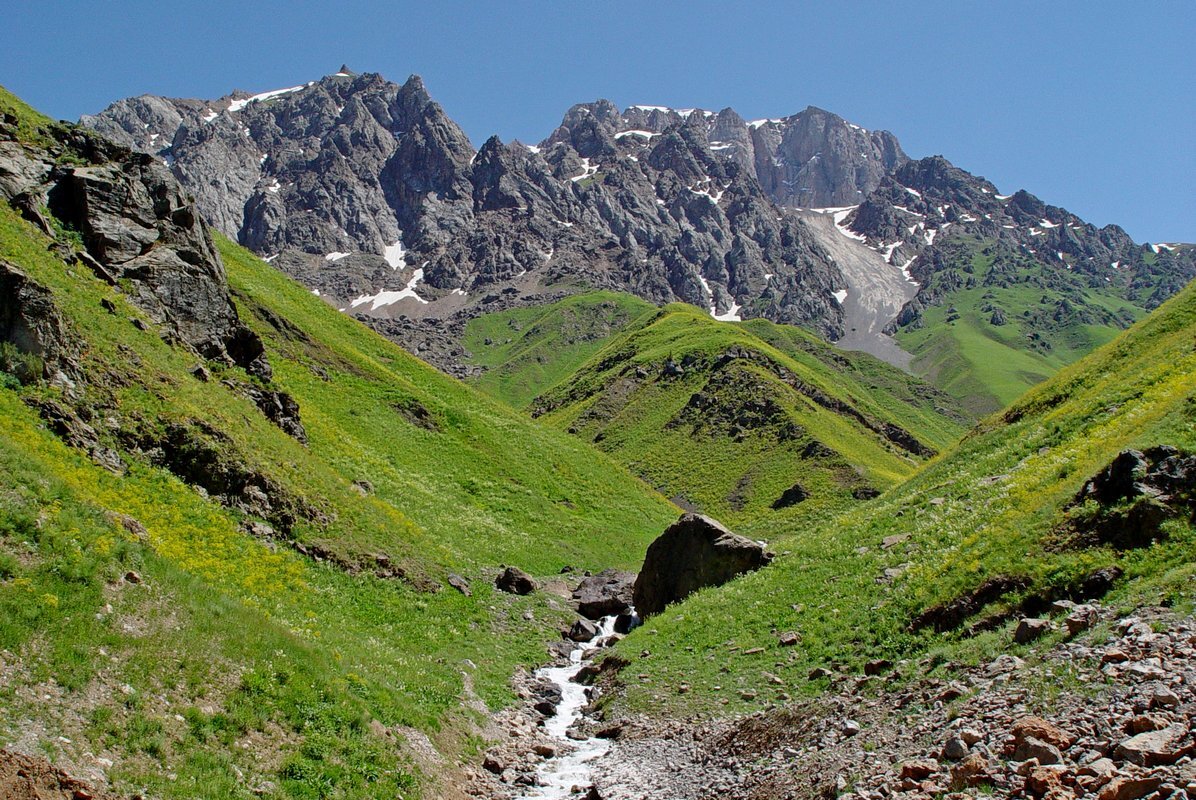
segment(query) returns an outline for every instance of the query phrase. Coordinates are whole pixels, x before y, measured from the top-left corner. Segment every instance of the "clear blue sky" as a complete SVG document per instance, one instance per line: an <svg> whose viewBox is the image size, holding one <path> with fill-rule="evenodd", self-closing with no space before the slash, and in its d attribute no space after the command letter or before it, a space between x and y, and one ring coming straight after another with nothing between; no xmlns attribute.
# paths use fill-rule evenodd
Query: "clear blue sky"
<svg viewBox="0 0 1196 800"><path fill-rule="evenodd" d="M0 36L0 81L51 116L74 119L122 97L142 93L215 98L235 88L259 91L293 85L334 71L343 63L399 81L419 72L435 97L478 145L491 133L535 143L548 134L571 104L606 96L621 106L642 103L736 109L747 118L782 116L816 104L867 127L891 129L913 157L939 153L1008 192L1022 187L1099 225L1116 221L1139 241L1196 241L1196 1L1110 3L1106 1L798 2L521 2L268 2L213 0L201 3L8 0Z"/></svg>

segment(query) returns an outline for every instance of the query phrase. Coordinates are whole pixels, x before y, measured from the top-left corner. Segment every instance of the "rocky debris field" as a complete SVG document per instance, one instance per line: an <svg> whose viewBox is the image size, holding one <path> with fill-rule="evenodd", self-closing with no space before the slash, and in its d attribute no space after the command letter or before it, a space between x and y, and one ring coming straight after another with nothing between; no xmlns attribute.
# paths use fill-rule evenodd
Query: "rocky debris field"
<svg viewBox="0 0 1196 800"><path fill-rule="evenodd" d="M43 758L29 756L0 749L0 798L7 800L95 800L103 800L112 796L72 777L52 766Z"/></svg>
<svg viewBox="0 0 1196 800"><path fill-rule="evenodd" d="M1063 602L1055 605L1052 617L1018 624L1019 638L1055 630L1069 637L1037 655L1006 653L976 667L945 663L932 670L930 662L879 663L864 676L835 675L829 693L810 700L787 702L734 720L586 719L576 736L600 735L615 741L609 752L594 765L593 785L577 786L577 795L615 800L834 798L861 800L982 797L1123 800L1196 798L1196 739L1191 728L1196 714L1196 619L1151 607L1120 618L1104 607ZM524 675L517 688L529 700L524 708L504 712L509 738L488 752L468 791L477 797L516 797L535 784L535 767L560 746L544 739L537 687Z"/></svg>

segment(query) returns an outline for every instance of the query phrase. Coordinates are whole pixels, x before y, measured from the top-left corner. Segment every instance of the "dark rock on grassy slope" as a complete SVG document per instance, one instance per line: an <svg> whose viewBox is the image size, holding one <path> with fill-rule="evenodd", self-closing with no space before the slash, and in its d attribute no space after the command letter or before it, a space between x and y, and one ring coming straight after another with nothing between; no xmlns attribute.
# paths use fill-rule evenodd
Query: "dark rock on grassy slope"
<svg viewBox="0 0 1196 800"><path fill-rule="evenodd" d="M31 279L15 265L5 261L0 261L0 341L10 346L10 350L4 352L5 370L15 375L24 383L41 379L76 380L80 378L78 359L81 346L76 334L72 333L55 304L51 292Z"/></svg>
<svg viewBox="0 0 1196 800"><path fill-rule="evenodd" d="M633 588L633 602L639 615L647 617L661 612L670 604L681 600L699 589L721 585L740 575L765 567L773 557L762 544L733 533L711 518L698 514L685 514L650 545Z"/></svg>
<svg viewBox="0 0 1196 800"><path fill-rule="evenodd" d="M228 289L223 263L195 206L166 167L153 158L116 145L85 129L68 126L51 126L42 147L22 146L15 121L0 122L0 141L9 145L0 155L0 173L7 177L0 185L0 199L33 198L34 207L48 207L58 223L81 236L84 252L75 255L95 267L106 281L128 287L127 296L154 321L206 359L239 365L254 375L268 381L271 371L259 338L241 323Z"/></svg>

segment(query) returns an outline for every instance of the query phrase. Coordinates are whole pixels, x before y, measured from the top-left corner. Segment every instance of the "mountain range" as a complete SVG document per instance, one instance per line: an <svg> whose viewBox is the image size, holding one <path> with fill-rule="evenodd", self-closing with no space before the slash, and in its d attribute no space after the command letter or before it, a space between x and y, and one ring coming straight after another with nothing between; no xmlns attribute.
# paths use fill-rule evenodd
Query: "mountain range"
<svg viewBox="0 0 1196 800"><path fill-rule="evenodd" d="M1009 194L937 157L910 160L890 134L865 131L817 108L778 120L744 121L732 112L584 103L538 146L490 140L477 152L414 77L402 86L344 70L294 89L208 101L135 97L79 124L54 122L0 89L0 796L71 798L444 797L769 798L947 796L1176 800L1191 782L1196 540L1196 292L1191 245L1134 243L1114 225L1099 229L1022 191ZM673 574L687 584L637 620L628 606L649 581Z"/></svg>
<svg viewBox="0 0 1196 800"><path fill-rule="evenodd" d="M937 156L911 161L891 132L869 131L813 106L788 117L746 121L731 109L712 111L639 105L621 111L608 100L579 104L536 146L490 138L477 151L415 76L401 85L344 68L318 81L254 95L238 91L212 102L143 96L120 101L82 123L167 162L213 225L347 312L375 319L376 328L454 374L467 375L458 330L475 315L591 289L627 291L654 303L688 302L723 320L762 318L801 326L924 375L980 412L991 411L1122 329L1196 275L1196 251L1185 245L1139 245L1114 224L1099 229L1020 190L1009 195Z"/></svg>

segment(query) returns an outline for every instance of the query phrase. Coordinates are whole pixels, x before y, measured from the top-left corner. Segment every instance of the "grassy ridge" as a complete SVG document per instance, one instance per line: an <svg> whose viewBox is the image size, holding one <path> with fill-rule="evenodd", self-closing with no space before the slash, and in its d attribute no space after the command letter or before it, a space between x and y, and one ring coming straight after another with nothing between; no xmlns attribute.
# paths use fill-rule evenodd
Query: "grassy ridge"
<svg viewBox="0 0 1196 800"><path fill-rule="evenodd" d="M466 348L473 356L472 362L486 369L475 383L479 388L517 408L524 408L538 395L566 379L616 335L643 322L655 312L655 306L632 295L613 292L589 292L546 305L485 314L468 322L463 340Z"/></svg>
<svg viewBox="0 0 1196 800"><path fill-rule="evenodd" d="M550 423L595 443L667 496L674 496L734 525L774 526L785 519L808 519L853 502L853 493L890 486L912 473L919 460L852 416L857 413L875 424L894 423L934 450L946 446L961 433L960 417L944 414L950 399L868 356L841 353L800 331L764 322L721 324L692 306L677 304L664 309L615 338L567 381L540 396L533 406ZM783 493L798 483L810 497L789 507L773 508ZM681 369L669 374L670 362Z"/></svg>
<svg viewBox="0 0 1196 800"><path fill-rule="evenodd" d="M1141 306L1124 298L1125 287L1098 286L1058 265L1049 269L1028 260L1020 275L994 272L991 242L954 234L946 237L963 245L972 258L966 269L937 279L956 278L960 285L948 283L937 302L926 309L918 326L900 329L896 337L901 346L916 356L910 366L936 386L960 400L974 415L988 414L1011 403L1029 389L1118 335L1126 326L1145 314ZM998 325L991 320L998 309L1006 320Z"/></svg>
<svg viewBox="0 0 1196 800"><path fill-rule="evenodd" d="M239 368L216 368L207 383L191 375L196 357L168 344L121 292L49 253L48 239L4 207L0 211L0 254L53 292L55 303L84 347L84 398L103 443L120 448L127 433L153 437L172 423L204 422L220 432L219 456L258 473L317 513L295 524L294 539L365 566L381 553L405 572L405 581L354 575L245 534L245 514L215 503L168 473L126 453L129 471L120 477L100 468L50 434L22 400L69 401L62 389L4 378L0 404L0 649L19 669L16 681L0 688L0 742L46 753L59 762L93 769L90 753L115 762L107 771L118 786L173 797L324 797L417 796L432 775L400 745L409 727L432 735L449 755L469 746L466 682L489 705L507 703L512 670L544 660L543 644L568 616L547 597L515 598L494 592L489 584L499 563L516 563L538 574L555 574L565 563L594 569L631 565L677 511L607 458L435 371L326 305L237 246L219 241L242 317L263 336L274 370L274 386L297 398L310 442L306 448L271 424L251 402L223 382L253 383ZM440 586L448 570L462 573L474 587L471 597ZM120 578L130 568L141 574L139 585Z"/></svg>
<svg viewBox="0 0 1196 800"><path fill-rule="evenodd" d="M1085 482L1124 448L1165 444L1196 451L1196 288L1193 284L1141 324L1026 395L1002 416L989 418L952 450L877 500L819 526L790 527L773 544L784 555L770 567L716 590L702 592L656 617L620 647L632 663L624 673L647 676L628 687L623 701L634 707L714 707L722 698L733 711L784 693L819 691L826 683L806 678L813 667L830 667L859 675L868 659L975 660L1010 650L1009 627L970 637L961 632L912 631L910 623L919 613L977 588L988 578L1003 575L1023 579L1025 587L998 599L972 618L999 617L1027 597L1064 592L1094 570L1117 565L1126 573L1106 602L1190 603L1196 566L1196 534L1189 520L1178 518L1164 523L1162 540L1144 548L1118 551L1104 545L1070 549L1049 546L1067 516L1065 506ZM796 648L780 649L777 634L795 630L803 638ZM758 691L760 699L745 703L741 691ZM675 690L682 681L692 688L685 696ZM765 673L781 678L777 687Z"/></svg>

